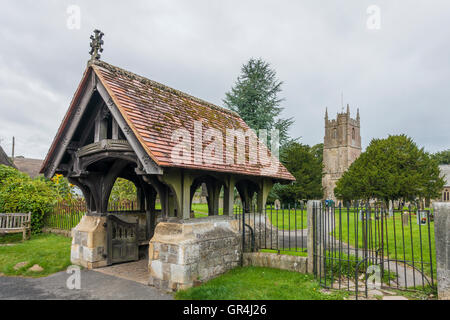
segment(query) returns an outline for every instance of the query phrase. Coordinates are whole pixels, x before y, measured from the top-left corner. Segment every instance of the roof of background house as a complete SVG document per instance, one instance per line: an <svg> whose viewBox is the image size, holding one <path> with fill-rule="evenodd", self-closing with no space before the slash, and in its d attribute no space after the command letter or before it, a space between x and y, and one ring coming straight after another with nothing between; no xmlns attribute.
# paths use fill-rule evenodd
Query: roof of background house
<svg viewBox="0 0 450 320"><path fill-rule="evenodd" d="M282 180L296 180L283 165L279 164L277 173L262 173L263 164L226 164L225 159L226 150L225 145L226 129L241 129L245 131L250 129L237 113L217 106L156 82L101 61L94 61L88 68L81 83L83 83L89 74L90 68L94 71L106 89L124 118L150 157L161 167L180 167L213 171L235 173L245 175L273 177ZM223 164L209 164L205 163L199 164L176 164L172 161L171 152L177 143L171 139L174 131L181 128L187 129L192 137L194 137L194 121L202 121L204 129L209 128L218 129L223 134L223 153L224 159ZM72 105L77 102L75 98L53 142L42 169L44 172L52 152L59 140L72 110ZM203 150L211 141L203 141ZM193 154L195 149L192 144Z"/></svg>
<svg viewBox="0 0 450 320"><path fill-rule="evenodd" d="M22 157L15 157L14 160L14 164L17 168L20 171L27 174L32 178L38 177L40 173L40 169L43 163L43 160L26 158Z"/></svg>
<svg viewBox="0 0 450 320"><path fill-rule="evenodd" d="M440 165L439 168L441 172L444 177L445 182L445 186L450 186L450 165Z"/></svg>
<svg viewBox="0 0 450 320"><path fill-rule="evenodd" d="M0 164L8 166L14 167L14 165L9 158L1 146L0 147Z"/></svg>

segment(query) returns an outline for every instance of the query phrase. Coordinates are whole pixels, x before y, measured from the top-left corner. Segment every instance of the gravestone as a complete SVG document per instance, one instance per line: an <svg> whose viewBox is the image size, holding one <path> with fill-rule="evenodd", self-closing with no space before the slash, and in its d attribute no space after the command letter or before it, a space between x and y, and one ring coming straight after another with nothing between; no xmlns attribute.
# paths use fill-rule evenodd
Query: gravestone
<svg viewBox="0 0 450 320"><path fill-rule="evenodd" d="M409 213L407 212L403 212L402 215L402 222L403 226L408 226L409 224Z"/></svg>
<svg viewBox="0 0 450 320"><path fill-rule="evenodd" d="M393 207L394 205L392 200L390 200L389 203L389 217L392 217L393 215Z"/></svg>
<svg viewBox="0 0 450 320"><path fill-rule="evenodd" d="M274 209L276 210L280 210L281 208L281 203L279 199L276 199L274 202Z"/></svg>
<svg viewBox="0 0 450 320"><path fill-rule="evenodd" d="M429 210L418 210L417 213L417 225L426 225L428 220L429 212Z"/></svg>

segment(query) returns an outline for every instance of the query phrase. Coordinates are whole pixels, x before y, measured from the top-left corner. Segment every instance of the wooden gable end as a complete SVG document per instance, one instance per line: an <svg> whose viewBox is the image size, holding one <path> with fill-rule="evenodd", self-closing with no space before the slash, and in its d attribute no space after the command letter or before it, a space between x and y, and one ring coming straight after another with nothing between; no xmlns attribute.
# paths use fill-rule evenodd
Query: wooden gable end
<svg viewBox="0 0 450 320"><path fill-rule="evenodd" d="M143 173L152 174L162 174L162 170L155 161L151 159L128 125L120 111L100 80L91 67L89 67L83 78L65 117L60 127L42 167L41 172L49 178L58 173L70 176L79 174L76 162L79 157L94 154L101 150L117 150L134 152L138 160L138 167Z"/></svg>

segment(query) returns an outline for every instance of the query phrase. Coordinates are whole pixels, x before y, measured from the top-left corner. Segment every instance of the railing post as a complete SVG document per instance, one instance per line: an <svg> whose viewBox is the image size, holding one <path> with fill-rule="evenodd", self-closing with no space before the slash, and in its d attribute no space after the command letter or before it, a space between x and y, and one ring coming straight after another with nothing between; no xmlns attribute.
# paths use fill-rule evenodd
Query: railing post
<svg viewBox="0 0 450 320"><path fill-rule="evenodd" d="M450 203L442 203L444 202L437 203L433 203L434 215L435 241L436 253L438 297L441 300L450 300L450 227Z"/></svg>
<svg viewBox="0 0 450 320"><path fill-rule="evenodd" d="M320 226L319 211L321 207L321 200L311 200L307 202L307 231L308 229L307 238L307 253L308 257L307 270L308 273L314 273L314 259L317 259L317 261L321 261L323 257L315 258L314 254L318 254L321 256L322 254L317 251L319 247L320 243Z"/></svg>

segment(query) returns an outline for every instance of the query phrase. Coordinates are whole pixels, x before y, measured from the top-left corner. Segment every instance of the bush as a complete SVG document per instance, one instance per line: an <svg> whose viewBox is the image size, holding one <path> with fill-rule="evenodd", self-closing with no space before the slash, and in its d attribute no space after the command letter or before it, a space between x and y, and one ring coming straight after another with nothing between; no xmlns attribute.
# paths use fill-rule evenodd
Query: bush
<svg viewBox="0 0 450 320"><path fill-rule="evenodd" d="M44 216L47 213L52 211L58 199L58 195L55 190L51 185L51 182L40 179L31 179L28 175L24 174L13 168L0 165L0 212L7 213L15 213L19 212L23 213L32 212L31 222L32 234L40 233L42 229Z"/></svg>

